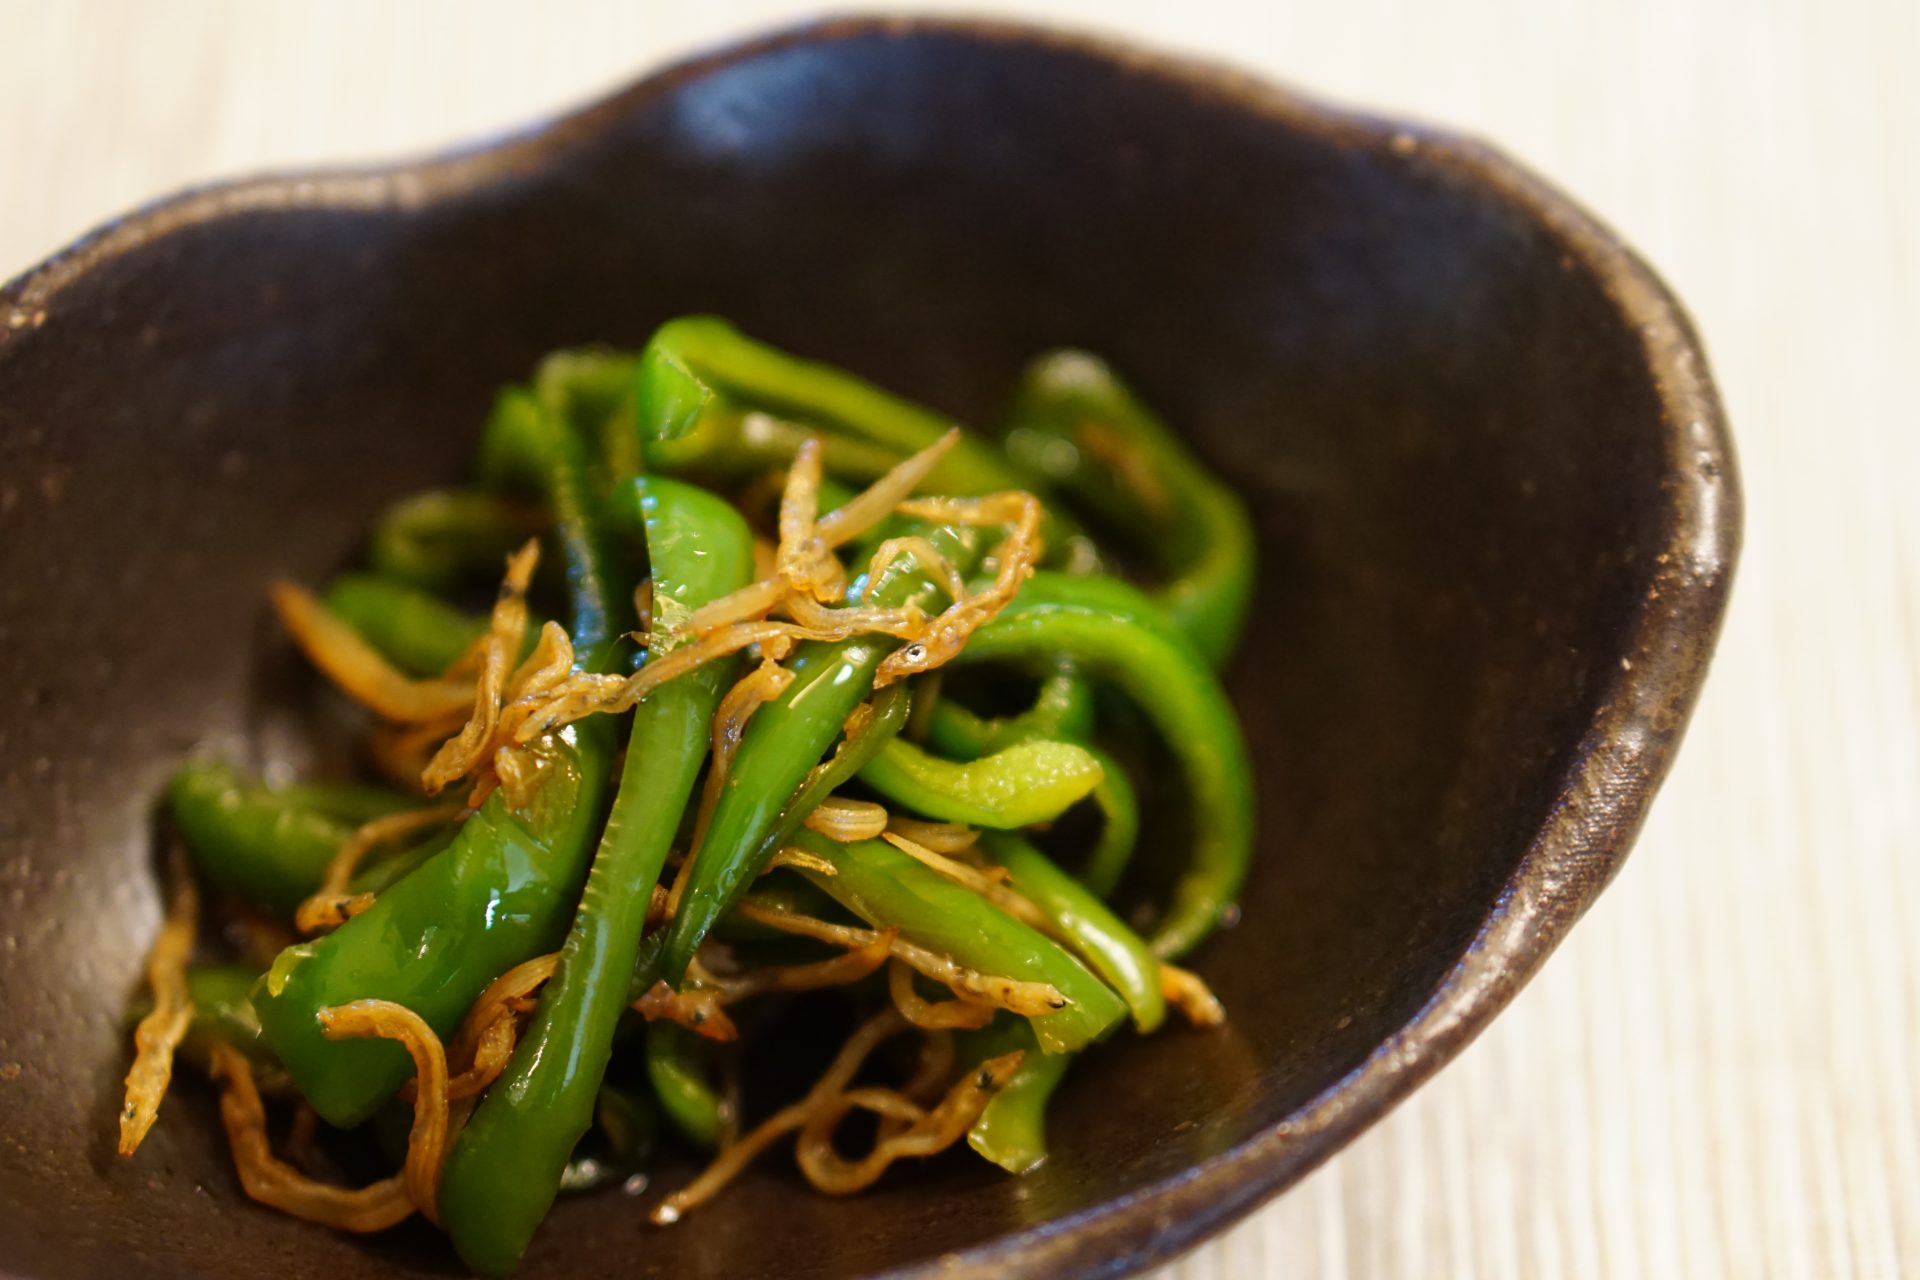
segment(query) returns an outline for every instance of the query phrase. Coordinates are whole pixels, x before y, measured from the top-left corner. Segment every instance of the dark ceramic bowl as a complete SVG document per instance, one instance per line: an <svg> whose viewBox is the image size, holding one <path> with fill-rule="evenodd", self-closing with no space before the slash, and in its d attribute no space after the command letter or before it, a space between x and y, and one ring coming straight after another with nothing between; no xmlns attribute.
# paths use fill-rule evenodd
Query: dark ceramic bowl
<svg viewBox="0 0 1920 1280"><path fill-rule="evenodd" d="M668 70L587 111L496 144L416 165L239 183L178 197L109 225L0 293L0 1270L36 1277L447 1275L454 1263L424 1227L368 1242L331 1235L253 1206L239 1193L204 1089L183 1085L136 1161L110 1155L127 1001L158 914L149 821L162 779L193 743L222 736L299 765L310 751L276 694L291 664L258 620L271 575L323 576L391 497L457 473L493 389L553 347L597 339L636 344L665 316L703 309L975 421L989 420L1024 357L1067 342L1108 354L1253 502L1263 555L1255 624L1230 676L1261 777L1259 858L1240 924L1197 957L1234 1016L1217 1037L1177 1032L1093 1054L1057 1101L1053 1161L1020 1181L964 1158L940 1159L846 1202L813 1196L775 1159L685 1226L659 1232L619 1193L567 1200L536 1242L524 1276L1118 1276L1187 1247L1301 1177L1462 1049L1534 971L1617 869L1678 744L1716 636L1738 537L1739 499L1721 411L1689 323L1647 268L1587 214L1483 144L1328 108L1215 69L1055 34L972 23L852 21L787 33Z"/></svg>

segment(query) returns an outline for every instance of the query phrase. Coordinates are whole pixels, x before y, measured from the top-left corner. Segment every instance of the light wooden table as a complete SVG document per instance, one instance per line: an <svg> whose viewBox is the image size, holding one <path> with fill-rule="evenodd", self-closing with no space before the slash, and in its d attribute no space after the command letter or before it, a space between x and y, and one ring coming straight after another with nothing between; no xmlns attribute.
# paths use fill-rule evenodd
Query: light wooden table
<svg viewBox="0 0 1920 1280"><path fill-rule="evenodd" d="M1920 739L1920 396L1920 2L1709 0L1252 3L1038 0L968 6L1098 26L1225 58L1333 96L1462 126L1494 138L1583 198L1648 254L1694 311L1711 349L1735 428L1749 497L1749 533L1727 634L1690 740L1629 866L1563 950L1486 1036L1412 1101L1287 1197L1159 1277L1887 1277L1920 1271ZM669 56L809 10L783 0L667 4L507 3L0 3L0 274L11 274L105 215L184 183L256 169L399 155L473 137L580 101Z"/></svg>

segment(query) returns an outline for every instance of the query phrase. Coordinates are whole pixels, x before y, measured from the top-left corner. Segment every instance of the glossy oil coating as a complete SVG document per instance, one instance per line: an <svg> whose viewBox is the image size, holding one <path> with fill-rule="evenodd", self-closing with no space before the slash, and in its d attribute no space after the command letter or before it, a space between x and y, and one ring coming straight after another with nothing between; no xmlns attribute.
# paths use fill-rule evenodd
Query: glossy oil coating
<svg viewBox="0 0 1920 1280"><path fill-rule="evenodd" d="M976 1160L950 1156L847 1202L819 1198L774 1163L683 1226L658 1232L617 1192L566 1201L533 1247L524 1276L1111 1276L1179 1250L1301 1175L1445 1061L1506 1002L1612 874L1676 748L1716 634L1738 538L1739 496L1719 407L1686 319L1640 263L1565 199L1479 144L1328 110L1213 69L1044 33L981 24L848 22L783 35L662 73L604 104L499 147L401 169L221 187L131 215L0 292L0 595L0 1272L37 1277L450 1275L452 1252L424 1227L352 1241L259 1210L238 1193L205 1089L182 1087L134 1163L111 1155L126 999L158 912L150 814L170 769L199 740L248 744L257 762L338 763L339 738L262 616L263 584L280 572L316 581L348 552L383 502L456 471L497 388L553 347L597 339L636 343L669 315L706 311L976 422L990 421L1029 355L1065 343L1101 352L1250 499L1263 557L1251 636L1230 675L1259 773L1261 836L1242 924L1195 956L1234 1017L1214 1039L1180 1032L1090 1055L1060 1090L1054 1160L1019 1183Z"/></svg>

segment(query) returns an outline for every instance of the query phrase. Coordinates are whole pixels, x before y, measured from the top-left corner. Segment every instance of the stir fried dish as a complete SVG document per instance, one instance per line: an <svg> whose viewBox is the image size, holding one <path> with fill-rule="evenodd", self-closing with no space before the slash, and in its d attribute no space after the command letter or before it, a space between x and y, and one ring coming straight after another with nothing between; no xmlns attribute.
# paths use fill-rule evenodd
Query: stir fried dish
<svg viewBox="0 0 1920 1280"><path fill-rule="evenodd" d="M834 1196L869 1187L893 1162L965 1147L1016 1175L1046 1159L1045 1108L1076 1055L1122 1031L1219 1024L1224 1010L1181 958L1232 915L1253 839L1250 764L1216 670L1233 649L1252 585L1252 532L1242 503L1094 356L1058 351L1026 368L998 431L979 436L843 372L770 349L709 316L672 320L639 352L558 352L496 399L467 486L406 497L376 520L361 565L318 590L283 580L268 591L279 623L360 729L367 781L279 783L199 755L171 779L165 920L152 947L120 1123L120 1152L131 1157L154 1122L178 1059L210 1074L240 1185L253 1200L333 1229L371 1233L423 1215L480 1274L509 1273L560 1193L622 1185L659 1225L696 1212L770 1149L788 1149L807 1184ZM649 1174L651 1156L673 1143L705 1162L697 1176Z"/></svg>

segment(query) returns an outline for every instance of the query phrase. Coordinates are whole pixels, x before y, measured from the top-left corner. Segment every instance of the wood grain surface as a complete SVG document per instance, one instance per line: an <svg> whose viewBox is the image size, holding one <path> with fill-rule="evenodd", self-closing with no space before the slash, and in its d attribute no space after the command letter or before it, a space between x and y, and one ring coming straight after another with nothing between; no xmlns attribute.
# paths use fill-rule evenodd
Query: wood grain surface
<svg viewBox="0 0 1920 1280"><path fill-rule="evenodd" d="M1539 978L1458 1063L1297 1190L1156 1277L1886 1277L1920 1273L1920 701L1920 116L1920 5L1911 0L1705 0L1256 3L1039 0L965 7L1092 26L1229 60L1332 97L1461 127L1494 139L1574 192L1642 249L1692 309L1711 350L1737 436L1749 498L1747 544L1726 636L1690 739L1627 869ZM495 3L0 3L0 275L10 275L107 215L184 184L263 169L398 156L478 137L584 100L661 61L767 24L810 16L812 6L768 0L689 4Z"/></svg>

